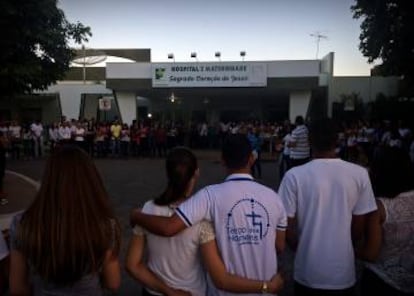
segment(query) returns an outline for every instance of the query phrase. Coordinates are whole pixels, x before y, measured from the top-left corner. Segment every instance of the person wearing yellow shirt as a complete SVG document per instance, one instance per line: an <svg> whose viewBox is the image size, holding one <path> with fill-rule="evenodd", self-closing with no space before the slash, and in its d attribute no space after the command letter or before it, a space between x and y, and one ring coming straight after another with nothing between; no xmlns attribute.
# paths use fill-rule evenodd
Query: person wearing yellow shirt
<svg viewBox="0 0 414 296"><path fill-rule="evenodd" d="M122 127L118 120L115 120L113 124L111 125L110 130L111 132L112 154L115 158L115 156L119 157L120 153L120 138Z"/></svg>

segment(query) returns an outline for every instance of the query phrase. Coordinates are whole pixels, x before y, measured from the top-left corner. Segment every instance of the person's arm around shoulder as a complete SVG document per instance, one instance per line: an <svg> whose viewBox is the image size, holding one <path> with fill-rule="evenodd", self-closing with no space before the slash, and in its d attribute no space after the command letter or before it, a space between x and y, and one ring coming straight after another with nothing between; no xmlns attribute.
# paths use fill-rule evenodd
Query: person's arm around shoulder
<svg viewBox="0 0 414 296"><path fill-rule="evenodd" d="M138 225L146 229L150 232L162 236L166 236L168 237L173 236L186 228L187 226L177 214L175 214L170 217L152 215L143 213L140 209L132 209L130 217L130 221L131 225Z"/></svg>
<svg viewBox="0 0 414 296"><path fill-rule="evenodd" d="M175 295L190 296L190 293L178 290L172 288L167 285L148 268L146 264L143 260L143 256L145 247L145 236L143 232L140 228L136 226L133 231L133 235L130 241L126 257L126 269L129 274L134 278L150 289L161 293L164 295L171 296Z"/></svg>
<svg viewBox="0 0 414 296"><path fill-rule="evenodd" d="M175 214L170 217L148 215L137 209L132 210L130 220L132 226L138 224L152 233L163 236L173 236L186 228L196 224L205 219L210 220L210 211L211 203L207 189L202 189L184 202L175 210Z"/></svg>
<svg viewBox="0 0 414 296"><path fill-rule="evenodd" d="M228 273L220 255L219 252L214 235L214 230L211 224L206 222L202 222L201 231L201 251L204 264L214 284L218 289L236 293L269 293L274 294L281 290L284 282L283 279L279 273L274 275L270 280L264 279L263 281L247 279L233 274Z"/></svg>

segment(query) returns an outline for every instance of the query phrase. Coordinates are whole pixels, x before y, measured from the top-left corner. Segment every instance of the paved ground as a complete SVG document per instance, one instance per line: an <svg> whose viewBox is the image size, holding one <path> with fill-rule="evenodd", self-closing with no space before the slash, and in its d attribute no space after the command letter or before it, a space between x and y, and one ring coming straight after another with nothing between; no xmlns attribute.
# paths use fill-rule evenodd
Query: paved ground
<svg viewBox="0 0 414 296"><path fill-rule="evenodd" d="M130 229L128 221L130 209L138 205L142 205L147 200L153 198L159 194L166 184L166 180L163 159L98 159L95 162L101 174L123 228L123 238L121 256L122 264L124 259L125 254L130 235ZM225 177L223 168L220 163L220 156L218 152L214 151L196 151L199 161L200 173L200 177L197 188L203 187L205 185L220 182ZM37 181L40 181L43 173L45 160L17 161L8 160L7 169L23 174ZM278 181L277 170L277 165L273 156L269 155L264 155L264 160L262 164L262 179L258 181L275 189ZM140 286L137 282L133 280L123 271L122 285L117 295L140 295ZM284 264L289 276L291 267L291 255L287 254ZM289 282L284 293L280 295L291 295L291 284ZM15 191L17 183L13 185L10 181L6 181L6 188L12 186ZM24 207L25 203L15 202Z"/></svg>

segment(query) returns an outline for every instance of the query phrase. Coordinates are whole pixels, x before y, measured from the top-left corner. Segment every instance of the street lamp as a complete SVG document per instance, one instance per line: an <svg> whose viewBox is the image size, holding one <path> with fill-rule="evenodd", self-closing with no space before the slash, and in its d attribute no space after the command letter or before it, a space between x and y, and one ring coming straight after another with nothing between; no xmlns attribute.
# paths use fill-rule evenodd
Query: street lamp
<svg viewBox="0 0 414 296"><path fill-rule="evenodd" d="M221 61L221 52L217 51L216 53L215 51L215 57L218 58L219 61Z"/></svg>
<svg viewBox="0 0 414 296"><path fill-rule="evenodd" d="M168 59L172 59L175 63L175 58L173 53L169 53L168 55Z"/></svg>
<svg viewBox="0 0 414 296"><path fill-rule="evenodd" d="M246 55L246 51L240 51L240 55L242 58L242 60L243 62Z"/></svg>
<svg viewBox="0 0 414 296"><path fill-rule="evenodd" d="M191 56L190 54L191 58L194 58L198 63L197 54L196 52L195 52L191 52Z"/></svg>

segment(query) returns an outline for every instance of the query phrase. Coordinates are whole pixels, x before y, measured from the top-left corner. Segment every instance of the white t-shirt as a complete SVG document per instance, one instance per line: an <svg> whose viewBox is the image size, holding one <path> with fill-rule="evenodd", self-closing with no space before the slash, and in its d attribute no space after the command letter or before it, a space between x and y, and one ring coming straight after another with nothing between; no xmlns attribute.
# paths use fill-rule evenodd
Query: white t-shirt
<svg viewBox="0 0 414 296"><path fill-rule="evenodd" d="M70 140L71 138L71 133L72 135L71 128L66 126L67 127L62 126L60 127L59 128L59 139L62 140Z"/></svg>
<svg viewBox="0 0 414 296"><path fill-rule="evenodd" d="M11 126L9 127L9 131L12 137L12 138L16 139L20 139L21 137L21 127L17 125L15 126Z"/></svg>
<svg viewBox="0 0 414 296"><path fill-rule="evenodd" d="M176 212L187 226L191 226L205 219L213 222L216 235L217 244L222 258L229 273L256 280L269 280L277 271L277 258L275 246L276 236L276 230L285 230L287 225L286 213L280 198L273 190L254 181L249 174L234 174L227 177L223 183L208 186L202 189L176 209ZM213 295L240 295L221 291L213 291Z"/></svg>
<svg viewBox="0 0 414 296"><path fill-rule="evenodd" d="M42 124L38 123L40 124L33 123L31 126L31 130L36 138L40 138L42 135L43 129Z"/></svg>
<svg viewBox="0 0 414 296"><path fill-rule="evenodd" d="M294 279L301 284L316 289L344 289L353 286L355 282L355 271L354 252L351 239L351 223L353 215L362 215L376 210L376 204L367 170L357 165L337 159L315 159L305 165L293 168L286 173L279 188L279 193L284 203L288 217L297 217L299 241L294 264Z"/></svg>
<svg viewBox="0 0 414 296"><path fill-rule="evenodd" d="M207 289L205 273L202 267L199 249L200 245L214 239L214 235L207 238L202 236L206 226L203 222L186 229L173 237L163 237L152 234L145 231L148 254L148 267L161 279L169 286L175 288L185 290L196 296L205 296ZM144 213L169 217L174 213L174 209L167 206L158 206L151 200L146 203L142 210ZM136 226L134 229L134 234L139 235L140 228ZM151 293L157 295L153 290Z"/></svg>
<svg viewBox="0 0 414 296"><path fill-rule="evenodd" d="M76 128L74 133L75 139L75 141L80 142L84 141L85 131L86 130L82 127L78 128Z"/></svg>

